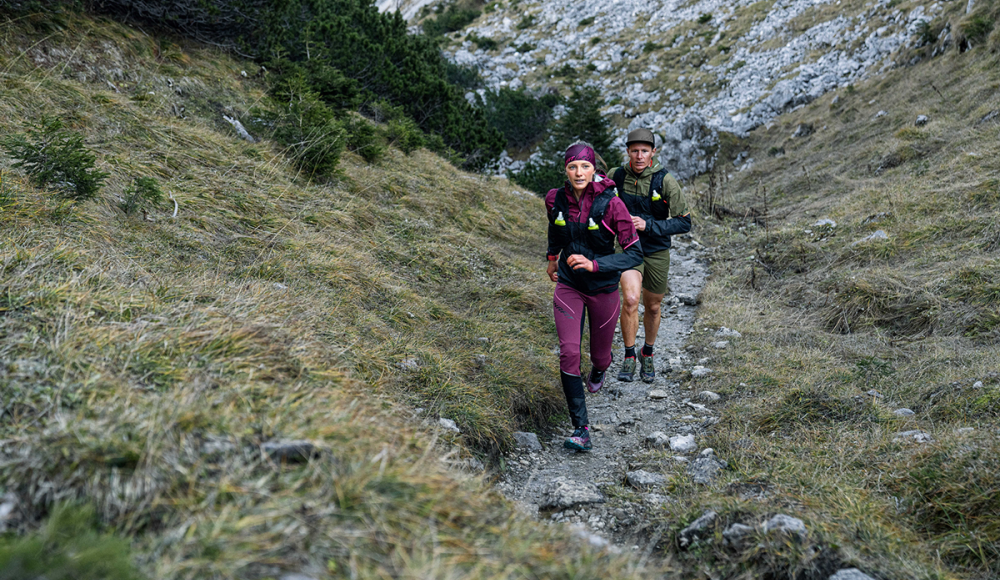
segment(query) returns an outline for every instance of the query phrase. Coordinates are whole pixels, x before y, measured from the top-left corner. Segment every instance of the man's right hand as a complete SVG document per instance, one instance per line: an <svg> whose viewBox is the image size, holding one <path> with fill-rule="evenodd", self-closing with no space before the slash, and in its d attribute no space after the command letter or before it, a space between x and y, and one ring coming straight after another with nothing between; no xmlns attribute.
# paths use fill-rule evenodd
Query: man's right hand
<svg viewBox="0 0 1000 580"><path fill-rule="evenodd" d="M558 266L558 261L549 261L547 268L547 273L552 282L558 282L558 276L557 272Z"/></svg>

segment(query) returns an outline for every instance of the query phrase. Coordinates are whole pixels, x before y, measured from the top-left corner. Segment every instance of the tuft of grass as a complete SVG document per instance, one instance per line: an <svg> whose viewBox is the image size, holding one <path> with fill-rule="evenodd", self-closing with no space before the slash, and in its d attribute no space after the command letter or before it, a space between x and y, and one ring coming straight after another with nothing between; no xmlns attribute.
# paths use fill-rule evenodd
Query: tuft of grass
<svg viewBox="0 0 1000 580"><path fill-rule="evenodd" d="M42 577L53 580L138 580L142 577L132 562L129 544L124 539L101 533L92 507L81 507L63 503L55 506L40 530L20 538L0 538L0 570L3 578L13 580L28 580Z"/></svg>

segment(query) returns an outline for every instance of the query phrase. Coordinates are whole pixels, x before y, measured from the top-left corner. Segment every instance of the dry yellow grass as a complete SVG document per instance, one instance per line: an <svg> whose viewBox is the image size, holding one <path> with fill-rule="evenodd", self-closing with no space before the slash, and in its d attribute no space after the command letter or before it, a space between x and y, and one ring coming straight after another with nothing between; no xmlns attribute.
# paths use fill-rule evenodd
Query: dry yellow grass
<svg viewBox="0 0 1000 580"><path fill-rule="evenodd" d="M345 154L341 176L329 183L308 183L271 144L240 142L221 114L242 115L265 91L254 70L212 49L158 39L111 23L64 15L55 21L35 17L0 24L0 132L20 132L42 112L63 117L99 155L98 166L113 173L98 201L67 207L0 161L0 486L20 499L13 525L23 532L34 530L55 501L91 502L109 530L130 539L142 571L153 578L267 578L298 570L317 577L523 578L642 577L658 572L630 558L584 548L563 529L528 521L465 469L471 450L484 456L505 446L514 427L538 428L560 405L545 277L540 199L515 193L506 183L462 173L423 150L408 157L396 151L379 167ZM129 218L117 208L117 196L137 177L154 176L172 200ZM264 443L278 439L310 439L317 451L306 463L277 461L263 452ZM457 420L463 435L446 434L431 428L439 415ZM417 362L415 371L399 367L406 358Z"/></svg>
<svg viewBox="0 0 1000 580"><path fill-rule="evenodd" d="M689 485L681 469L666 464L664 470L676 472L675 492L681 501L667 508L661 518L678 528L711 507L720 513L719 532L734 521L753 525L778 512L802 518L810 529L808 547L768 546L736 553L711 542L679 557L692 569L706 564L723 577L823 578L838 567L856 566L878 578L991 578L999 574L1000 450L995 436L1000 426L1000 303L997 278L1000 123L987 117L1000 109L1000 55L985 44L966 53L955 51L824 97L729 147L734 153L746 149L757 162L752 170L714 179L715 200L742 213L751 208L765 215L756 221L700 219L700 232L718 246L693 343L704 348L715 374L692 386L724 395L723 419L709 443L730 465L717 486L706 488ZM744 333L725 351L708 350L713 331L722 325ZM896 433L920 429L934 438L929 444L897 439ZM818 131L807 138L791 138L798 123L811 123ZM881 228L888 240L854 244ZM821 217L836 220L836 227L813 225ZM957 22L964 7L951 7L948 16ZM707 178L693 186L708 198ZM926 126L913 125L920 113L931 117ZM893 413L904 406L916 412L908 417Z"/></svg>

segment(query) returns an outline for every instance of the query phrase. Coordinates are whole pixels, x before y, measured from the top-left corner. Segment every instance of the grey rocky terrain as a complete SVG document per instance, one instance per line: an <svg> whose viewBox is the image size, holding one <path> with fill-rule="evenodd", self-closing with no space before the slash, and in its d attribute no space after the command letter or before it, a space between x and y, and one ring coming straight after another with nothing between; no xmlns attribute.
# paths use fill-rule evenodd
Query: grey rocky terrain
<svg viewBox="0 0 1000 580"><path fill-rule="evenodd" d="M753 14L754 1L688 0L597 0L567 9L566 3L549 0L525 0L515 3L500 3L462 33L498 42L495 50L484 50L468 39L445 47L445 53L453 62L478 69L490 90L504 86L543 89L557 68L569 66L585 86L599 87L604 100L603 113L620 116L615 146L623 146L624 135L632 128L648 127L662 138L662 163L683 180L708 170L714 164L713 151L720 131L742 135L783 113L903 63L896 60L899 49L930 41L920 33L943 11L942 1L929 1L903 12L892 0L872 1L852 10L840 0L781 0ZM412 16L427 0L387 2L382 9L401 9L405 16ZM683 50L680 64L661 62L663 50ZM813 15L817 22L802 31L796 21ZM625 72L630 61L643 58L639 72ZM946 26L940 35L946 48L952 33ZM507 160L506 170L517 172L521 164ZM752 166L752 160L742 160L741 166Z"/></svg>

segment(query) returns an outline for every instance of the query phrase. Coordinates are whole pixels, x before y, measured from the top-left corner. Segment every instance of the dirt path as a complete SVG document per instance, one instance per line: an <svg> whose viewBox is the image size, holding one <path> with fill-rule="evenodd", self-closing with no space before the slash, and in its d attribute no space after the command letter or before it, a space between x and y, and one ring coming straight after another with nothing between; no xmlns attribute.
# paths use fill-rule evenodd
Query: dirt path
<svg viewBox="0 0 1000 580"><path fill-rule="evenodd" d="M599 544L605 538L617 546L632 547L649 535L644 528L646 510L670 499L654 484L633 486L642 500L630 501L621 497L637 494L616 494L612 499L606 492L627 483L627 474L632 473L634 481L652 444L646 439L657 431L669 437L692 434L697 436L716 421L710 410L694 400L697 391L684 389L678 381L670 379L671 371L690 369L697 364L683 349L685 339L691 333L696 313L695 306L682 304L678 295L697 296L704 285L707 274L702 246L684 236L675 240L671 252L670 294L665 300L655 353L657 377L650 385L637 380L628 384L615 379L623 357L620 334L616 335L614 359L606 385L598 395L588 395L588 409L593 431L593 450L586 454L563 449L562 444L569 431L541 440L541 450L518 449L508 457L508 468L498 486L499 490L529 513L541 519L577 523L590 532L590 540ZM682 461L694 461L699 451L695 449L687 453L671 452ZM669 451L670 445L661 436L661 444ZM640 321L638 345L644 333Z"/></svg>

